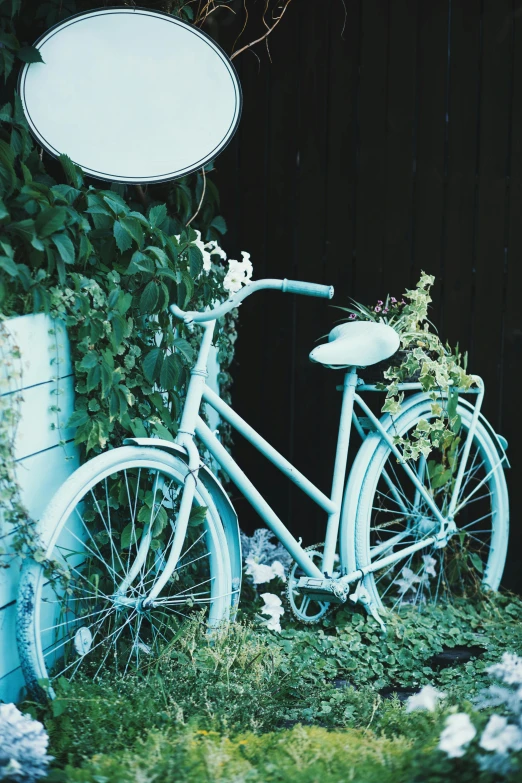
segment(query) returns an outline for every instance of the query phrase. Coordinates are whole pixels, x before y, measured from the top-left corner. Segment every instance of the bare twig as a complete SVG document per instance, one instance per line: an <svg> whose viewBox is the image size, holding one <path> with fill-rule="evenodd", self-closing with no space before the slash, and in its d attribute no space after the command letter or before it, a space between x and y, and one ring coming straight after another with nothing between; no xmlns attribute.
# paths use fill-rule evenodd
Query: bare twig
<svg viewBox="0 0 522 783"><path fill-rule="evenodd" d="M246 0L243 0L243 5L245 14L245 18L242 29L236 38L233 45L232 49L234 49L238 41L244 32L246 28L248 21L249 16L247 7L247 3Z"/></svg>
<svg viewBox="0 0 522 783"><path fill-rule="evenodd" d="M148 196L140 184L136 184L135 186L139 199L145 210L147 210L150 202Z"/></svg>
<svg viewBox="0 0 522 783"><path fill-rule="evenodd" d="M196 211L190 219L186 224L188 227L195 218L198 214L201 208L205 196L206 188L206 179L205 170L203 166L201 170L203 179L203 187L201 197Z"/></svg>
<svg viewBox="0 0 522 783"><path fill-rule="evenodd" d="M248 44L232 54L230 59L233 59L240 54L266 39L271 33L279 23L283 17L287 9L290 4L291 0L287 0L279 16L275 20L274 24L268 28L266 33L262 36Z"/></svg>

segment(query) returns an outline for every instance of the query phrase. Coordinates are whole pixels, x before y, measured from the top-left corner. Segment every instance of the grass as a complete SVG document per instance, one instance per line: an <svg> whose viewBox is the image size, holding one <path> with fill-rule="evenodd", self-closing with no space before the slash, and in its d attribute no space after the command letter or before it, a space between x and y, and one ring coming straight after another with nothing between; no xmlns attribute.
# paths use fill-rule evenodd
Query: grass
<svg viewBox="0 0 522 783"><path fill-rule="evenodd" d="M458 601L448 608L424 608L422 612L388 619L388 635L382 639L374 622L363 615L342 610L320 627L310 629L289 625L279 634L269 633L249 622L239 622L209 639L196 623L188 627L175 646L148 669L122 679L108 670L96 684L84 679L60 685L58 699L48 708L27 705L48 727L55 762L51 777L56 780L107 783L138 781L185 782L293 781L304 783L355 780L362 783L494 781L491 773L481 773L469 758L449 760L436 747L446 716L452 709L472 712L477 726L485 723L488 717L474 708L472 699L491 681L485 669L506 651L522 653L522 600L508 595L486 595L480 602ZM428 682L448 694L441 708L433 713L408 713L397 698L383 698L378 692L386 687L406 686L417 689ZM431 655L454 645L480 645L484 655L456 667L438 669L430 664ZM519 769L512 778L521 780Z"/></svg>

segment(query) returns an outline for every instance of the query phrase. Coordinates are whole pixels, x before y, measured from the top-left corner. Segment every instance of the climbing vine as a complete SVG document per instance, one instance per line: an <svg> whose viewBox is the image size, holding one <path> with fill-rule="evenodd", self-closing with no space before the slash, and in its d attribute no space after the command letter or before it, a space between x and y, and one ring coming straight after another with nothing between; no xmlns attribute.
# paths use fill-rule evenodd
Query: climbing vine
<svg viewBox="0 0 522 783"><path fill-rule="evenodd" d="M43 311L64 321L68 331L75 372L75 410L67 426L74 427L82 459L119 444L125 436L157 435L169 439L175 438L197 337L169 315L168 304L174 302L184 309L200 309L222 299L250 276L252 268L246 253L242 262L229 261L220 244L228 226L219 212L219 194L212 180L213 165L168 184L145 188L115 184L105 188L96 187L67 156L52 161L32 141L14 85L18 64L39 61L39 51L24 42L26 35L32 40L50 25L71 14L98 5L85 2L41 2L36 13L22 0L0 0L0 72L8 99L0 108L0 314L2 318ZM32 524L22 504L14 470L13 445L17 414L10 397L0 397L0 454L2 461L0 488L4 517L18 531L14 547L23 554L39 551ZM229 396L230 376L227 371L234 354L235 312L220 321L216 334L221 373L219 377L222 396ZM189 3L160 9L190 19ZM2 351L9 352L6 329L1 331ZM221 436L226 441L226 429L222 427Z"/></svg>

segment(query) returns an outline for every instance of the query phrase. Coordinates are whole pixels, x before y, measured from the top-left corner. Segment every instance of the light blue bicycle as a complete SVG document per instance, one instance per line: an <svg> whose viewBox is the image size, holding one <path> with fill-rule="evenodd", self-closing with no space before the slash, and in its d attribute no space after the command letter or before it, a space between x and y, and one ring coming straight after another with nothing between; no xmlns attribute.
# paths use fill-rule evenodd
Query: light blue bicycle
<svg viewBox="0 0 522 783"><path fill-rule="evenodd" d="M497 589L503 573L508 539L508 498L503 468L507 465L505 444L480 413L485 388L480 378L466 394L474 396L474 405L461 395L452 402L460 427L444 480L434 479L433 462L422 457L416 463L404 461L394 439L411 433L419 420L432 418L432 401L417 383L403 383L400 389L409 392L398 415L377 418L360 394L377 390L359 378L359 370L391 357L399 347L399 336L389 325L370 322L346 323L333 329L326 344L313 348L311 360L343 372L342 402L331 494L328 498L251 427L206 384L208 358L216 321L253 293L266 289L331 299L332 287L272 279L250 283L224 304L205 312L185 312L171 305L171 313L186 324L201 324L202 334L198 357L192 372L176 441L136 437L82 465L58 490L40 524L47 563L28 561L22 571L18 612L18 643L26 680L33 692L53 694L52 681L59 676L74 677L79 670L95 678L110 664L125 673L174 642L184 620L197 615L212 628L234 617L240 591L242 568L237 515L217 478L202 460L202 453L220 465L292 556L294 563L287 582L291 609L302 622L317 622L333 605L351 601L361 603L381 625L383 611L445 599L453 592L467 594L478 587ZM326 512L325 544L304 549L199 415L203 403L211 407ZM346 479L349 443L352 424L363 441Z"/></svg>

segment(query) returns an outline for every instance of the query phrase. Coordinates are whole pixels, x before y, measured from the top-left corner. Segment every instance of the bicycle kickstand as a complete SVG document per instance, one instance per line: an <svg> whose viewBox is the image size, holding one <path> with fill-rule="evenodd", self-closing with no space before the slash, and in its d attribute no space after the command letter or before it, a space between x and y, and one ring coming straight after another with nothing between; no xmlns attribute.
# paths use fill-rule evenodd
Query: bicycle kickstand
<svg viewBox="0 0 522 783"><path fill-rule="evenodd" d="M366 612L372 616L380 626L383 635L387 635L387 628L379 613L375 604L363 583L363 578L358 583L355 591L348 598L354 603L360 603L365 608Z"/></svg>

